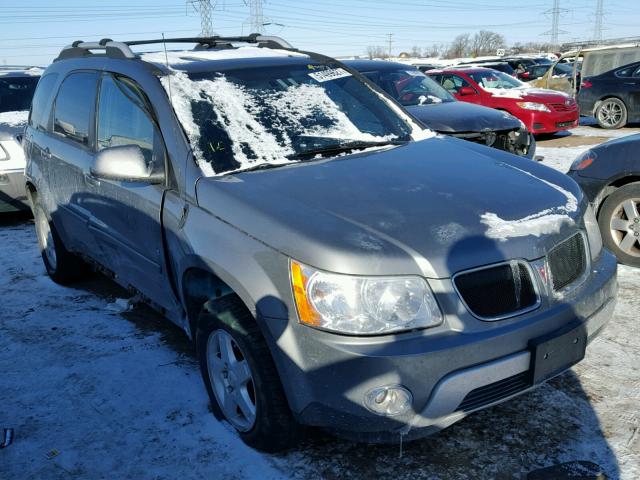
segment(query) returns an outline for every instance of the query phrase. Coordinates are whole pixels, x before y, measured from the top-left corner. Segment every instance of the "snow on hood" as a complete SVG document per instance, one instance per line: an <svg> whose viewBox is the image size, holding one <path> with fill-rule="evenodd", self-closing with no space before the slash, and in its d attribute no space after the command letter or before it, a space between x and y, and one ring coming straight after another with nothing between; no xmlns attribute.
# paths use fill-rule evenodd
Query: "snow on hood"
<svg viewBox="0 0 640 480"><path fill-rule="evenodd" d="M481 215L481 222L488 227L486 236L503 242L510 238L523 237L530 235L537 237L559 232L564 224L573 225L574 221L568 214L578 211L578 199L570 192L557 185L514 166L509 166L544 183L563 194L567 200L566 205L546 209L517 220L507 220L492 212L487 212Z"/></svg>
<svg viewBox="0 0 640 480"><path fill-rule="evenodd" d="M29 111L11 111L9 112L4 112L0 113L0 125L3 125L11 127L18 127L22 126L26 124L28 119Z"/></svg>
<svg viewBox="0 0 640 480"><path fill-rule="evenodd" d="M508 98L516 99L520 99L529 94L531 89L527 87L523 87L508 89L497 88L483 87L483 89L495 97Z"/></svg>
<svg viewBox="0 0 640 480"><path fill-rule="evenodd" d="M394 140L394 135L377 136L361 132L331 98L321 86L307 84L288 87L286 90L268 93L256 92L227 80L223 74L212 79L192 80L184 72L173 70L171 75L162 78L161 83L172 98L174 109L191 143L198 165L206 176L226 174L263 163L282 164L297 162L286 157L295 153L288 132L294 131L297 135L321 136L326 138L355 140L376 142ZM237 169L217 172L212 164L207 161L199 146L201 132L192 112L192 102L208 102L231 141L234 158L240 165ZM305 127L305 120L314 116L318 112L332 121L330 127ZM268 109L279 112L270 131L255 119ZM429 130L422 138L433 135ZM274 133L275 129L279 138Z"/></svg>

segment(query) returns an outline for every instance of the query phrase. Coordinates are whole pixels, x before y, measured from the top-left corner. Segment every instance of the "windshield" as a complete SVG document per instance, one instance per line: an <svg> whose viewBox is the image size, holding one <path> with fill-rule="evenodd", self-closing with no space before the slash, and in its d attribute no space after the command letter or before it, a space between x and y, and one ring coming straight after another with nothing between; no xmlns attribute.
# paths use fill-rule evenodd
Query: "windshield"
<svg viewBox="0 0 640 480"><path fill-rule="evenodd" d="M237 171L318 158L328 154L339 154L339 149L351 146L362 148L410 140L413 129L393 107L362 82L338 65L331 63L297 63L275 66L236 69L219 72L190 73L176 72L169 80L174 107L193 147L195 156L204 174L210 176Z"/></svg>
<svg viewBox="0 0 640 480"><path fill-rule="evenodd" d="M31 102L39 77L0 77L0 113L15 111L22 111L29 110Z"/></svg>
<svg viewBox="0 0 640 480"><path fill-rule="evenodd" d="M468 75L480 86L485 89L491 90L492 89L509 89L527 87L524 83L507 74L494 70L486 70L482 71L469 72Z"/></svg>
<svg viewBox="0 0 640 480"><path fill-rule="evenodd" d="M364 74L382 88L400 103L404 106L408 106L430 104L435 104L455 101L455 99L442 87L433 80L418 70L410 69L397 69L399 70L371 72Z"/></svg>

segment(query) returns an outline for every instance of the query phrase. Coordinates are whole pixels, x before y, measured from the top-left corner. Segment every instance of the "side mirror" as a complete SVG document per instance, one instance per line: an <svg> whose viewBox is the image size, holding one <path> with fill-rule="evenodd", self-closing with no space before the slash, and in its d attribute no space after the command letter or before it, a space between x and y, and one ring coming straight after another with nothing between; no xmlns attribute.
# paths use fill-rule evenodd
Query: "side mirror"
<svg viewBox="0 0 640 480"><path fill-rule="evenodd" d="M90 171L93 176L100 179L153 184L163 183L164 177L163 173L154 173L148 165L141 148L137 145L124 145L120 146L110 147L100 151L96 155Z"/></svg>
<svg viewBox="0 0 640 480"><path fill-rule="evenodd" d="M477 93L473 87L465 86L466 87L461 87L459 91L458 92L459 95L463 96L474 95Z"/></svg>

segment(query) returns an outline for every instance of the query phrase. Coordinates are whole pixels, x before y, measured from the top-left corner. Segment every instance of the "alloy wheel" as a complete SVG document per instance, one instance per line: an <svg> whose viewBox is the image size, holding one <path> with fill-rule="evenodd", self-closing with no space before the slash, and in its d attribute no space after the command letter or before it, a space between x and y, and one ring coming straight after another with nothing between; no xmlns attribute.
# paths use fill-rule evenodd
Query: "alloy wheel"
<svg viewBox="0 0 640 480"><path fill-rule="evenodd" d="M601 107L598 112L598 118L602 124L611 127L618 125L621 120L623 116L623 112L622 108L618 103L609 101L604 103Z"/></svg>
<svg viewBox="0 0 640 480"><path fill-rule="evenodd" d="M636 257L640 257L640 198L631 198L625 200L616 207L610 221L611 235L617 247L626 254Z"/></svg>
<svg viewBox="0 0 640 480"><path fill-rule="evenodd" d="M219 406L226 418L238 431L245 432L251 430L256 420L256 399L253 375L245 356L238 344L229 333L220 329L212 332L209 337L207 344L207 367L213 391Z"/></svg>
<svg viewBox="0 0 640 480"><path fill-rule="evenodd" d="M57 266L57 258L53 236L48 219L40 207L37 207L35 218L36 224L36 231L41 250L44 254L50 267L55 270Z"/></svg>

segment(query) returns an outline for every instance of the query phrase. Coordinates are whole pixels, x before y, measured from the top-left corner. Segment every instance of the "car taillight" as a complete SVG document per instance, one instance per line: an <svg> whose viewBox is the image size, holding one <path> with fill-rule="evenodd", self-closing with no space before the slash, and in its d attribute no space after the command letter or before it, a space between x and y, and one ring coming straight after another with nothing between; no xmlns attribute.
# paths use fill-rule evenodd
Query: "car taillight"
<svg viewBox="0 0 640 480"><path fill-rule="evenodd" d="M582 82L581 83L581 88L591 88L593 86L592 82L588 81L584 81Z"/></svg>

